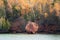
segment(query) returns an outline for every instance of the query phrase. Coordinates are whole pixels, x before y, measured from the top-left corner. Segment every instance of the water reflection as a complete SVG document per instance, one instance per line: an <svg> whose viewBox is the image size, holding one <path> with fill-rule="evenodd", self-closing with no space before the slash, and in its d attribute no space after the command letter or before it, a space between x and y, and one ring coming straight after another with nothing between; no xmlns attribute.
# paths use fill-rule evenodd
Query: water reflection
<svg viewBox="0 0 60 40"><path fill-rule="evenodd" d="M50 34L0 34L0 40L60 40L60 35Z"/></svg>

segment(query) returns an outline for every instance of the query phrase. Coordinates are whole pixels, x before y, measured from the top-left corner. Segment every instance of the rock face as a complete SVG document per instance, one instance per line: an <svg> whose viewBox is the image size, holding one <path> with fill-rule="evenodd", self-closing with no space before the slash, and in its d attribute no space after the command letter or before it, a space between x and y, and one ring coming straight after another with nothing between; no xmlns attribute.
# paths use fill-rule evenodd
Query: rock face
<svg viewBox="0 0 60 40"><path fill-rule="evenodd" d="M28 23L25 28L26 31L30 33L36 33L38 30L38 24L37 24L33 22L28 22Z"/></svg>

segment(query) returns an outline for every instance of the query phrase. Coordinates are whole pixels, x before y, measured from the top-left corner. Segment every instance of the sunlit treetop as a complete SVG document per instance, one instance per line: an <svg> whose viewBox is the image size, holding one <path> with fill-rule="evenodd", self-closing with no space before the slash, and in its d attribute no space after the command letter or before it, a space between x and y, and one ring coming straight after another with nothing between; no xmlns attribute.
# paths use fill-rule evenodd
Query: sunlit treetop
<svg viewBox="0 0 60 40"><path fill-rule="evenodd" d="M4 3L3 0L0 0L0 7L4 7Z"/></svg>

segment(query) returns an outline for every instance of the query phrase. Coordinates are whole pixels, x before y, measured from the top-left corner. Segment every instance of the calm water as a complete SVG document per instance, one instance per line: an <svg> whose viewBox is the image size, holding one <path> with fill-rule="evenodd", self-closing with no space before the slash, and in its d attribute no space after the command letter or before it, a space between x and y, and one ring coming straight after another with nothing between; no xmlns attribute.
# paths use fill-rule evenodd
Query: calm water
<svg viewBox="0 0 60 40"><path fill-rule="evenodd" d="M0 40L60 40L60 35L50 34L0 34Z"/></svg>

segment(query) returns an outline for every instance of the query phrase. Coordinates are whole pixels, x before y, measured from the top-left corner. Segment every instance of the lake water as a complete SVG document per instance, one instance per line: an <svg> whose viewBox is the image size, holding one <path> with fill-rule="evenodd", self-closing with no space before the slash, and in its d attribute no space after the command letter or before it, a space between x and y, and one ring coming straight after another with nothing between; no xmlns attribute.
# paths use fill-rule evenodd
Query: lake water
<svg viewBox="0 0 60 40"><path fill-rule="evenodd" d="M0 40L60 40L60 35L52 34L0 34Z"/></svg>

